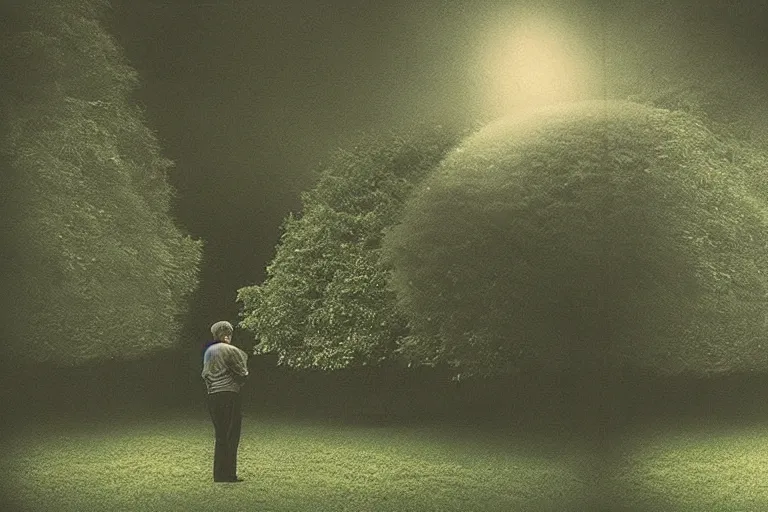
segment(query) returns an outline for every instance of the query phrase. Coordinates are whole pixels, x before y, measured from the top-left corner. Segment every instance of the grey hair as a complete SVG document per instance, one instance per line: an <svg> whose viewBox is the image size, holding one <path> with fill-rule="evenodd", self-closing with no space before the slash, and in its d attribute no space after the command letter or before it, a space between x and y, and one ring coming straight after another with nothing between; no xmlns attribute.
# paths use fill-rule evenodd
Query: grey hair
<svg viewBox="0 0 768 512"><path fill-rule="evenodd" d="M233 328L232 324L226 321L220 321L215 323L211 327L211 332L215 340L219 341L224 335L231 334L233 333Z"/></svg>

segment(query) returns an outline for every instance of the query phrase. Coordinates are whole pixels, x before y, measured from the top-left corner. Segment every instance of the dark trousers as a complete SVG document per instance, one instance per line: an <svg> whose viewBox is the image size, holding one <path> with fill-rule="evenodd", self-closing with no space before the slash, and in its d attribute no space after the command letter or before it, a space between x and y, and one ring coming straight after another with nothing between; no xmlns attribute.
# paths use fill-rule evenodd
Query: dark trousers
<svg viewBox="0 0 768 512"><path fill-rule="evenodd" d="M213 473L214 481L231 481L237 477L237 454L241 431L242 416L241 411L241 398L239 393L226 391L209 394L207 398L208 409L214 426L215 434L215 447Z"/></svg>

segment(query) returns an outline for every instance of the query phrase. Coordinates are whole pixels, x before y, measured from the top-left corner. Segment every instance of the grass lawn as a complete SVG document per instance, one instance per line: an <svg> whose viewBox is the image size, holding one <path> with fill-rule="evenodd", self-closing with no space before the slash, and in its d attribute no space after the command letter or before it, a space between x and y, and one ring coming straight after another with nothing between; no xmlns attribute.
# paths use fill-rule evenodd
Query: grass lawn
<svg viewBox="0 0 768 512"><path fill-rule="evenodd" d="M628 510L691 511L768 511L768 427L761 425L738 427L722 427L716 426L698 427L677 425L673 427L653 429L634 433L623 447L622 461L615 474L615 489Z"/></svg>
<svg viewBox="0 0 768 512"><path fill-rule="evenodd" d="M563 442L549 444L499 432L478 431L467 428L346 425L244 417L239 472L246 482L235 484L214 484L211 480L213 442L211 425L205 414L170 415L114 420L88 424L60 423L19 430L4 438L0 455L0 476L8 502L2 510L59 511L197 511L468 511L575 510L587 491L581 475L579 456Z"/></svg>

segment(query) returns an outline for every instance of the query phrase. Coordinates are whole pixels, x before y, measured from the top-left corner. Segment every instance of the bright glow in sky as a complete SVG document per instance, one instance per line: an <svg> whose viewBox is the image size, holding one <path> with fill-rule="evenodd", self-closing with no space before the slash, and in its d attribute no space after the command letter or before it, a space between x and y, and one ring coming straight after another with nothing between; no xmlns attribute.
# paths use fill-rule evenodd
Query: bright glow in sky
<svg viewBox="0 0 768 512"><path fill-rule="evenodd" d="M485 106L498 115L503 115L541 107L553 103L583 99L587 98L594 89L597 65L593 53L579 34L584 32L585 26L572 23L570 27L564 17L552 12L547 12L515 9L507 11L500 15L483 30L479 59Z"/></svg>

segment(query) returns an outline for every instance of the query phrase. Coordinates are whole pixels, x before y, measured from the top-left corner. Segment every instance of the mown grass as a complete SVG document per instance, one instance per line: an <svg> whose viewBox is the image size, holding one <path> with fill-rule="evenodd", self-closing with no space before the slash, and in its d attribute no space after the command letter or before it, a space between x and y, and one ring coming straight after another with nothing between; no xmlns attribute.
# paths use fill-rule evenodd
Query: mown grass
<svg viewBox="0 0 768 512"><path fill-rule="evenodd" d="M630 435L623 447L621 461L616 469L614 487L624 510L692 511L768 511L768 427L763 424L742 426L691 426L679 425L650 429Z"/></svg>
<svg viewBox="0 0 768 512"><path fill-rule="evenodd" d="M288 511L563 511L600 510L623 511L768 511L768 428L762 423L734 426L676 424L626 432L615 443L601 473L606 480L599 487L608 495L597 496L590 474L597 455L583 451L583 445L561 436L535 437L512 431L452 426L355 424L246 416L240 454L241 484L214 484L211 480L212 428L205 414L183 412L128 416L99 421L67 420L23 424L3 433L0 456L1 511L173 511L177 510Z"/></svg>
<svg viewBox="0 0 768 512"><path fill-rule="evenodd" d="M88 425L78 422L52 424L19 430L4 439L0 460L4 490L8 500L5 510L54 511L171 511L175 510L280 511L460 511L574 510L586 494L578 453L562 441L550 444L501 432L487 432L466 428L353 425L245 417L239 472L246 482L235 484L215 484L211 481L212 427L205 415L185 415L103 421Z"/></svg>

